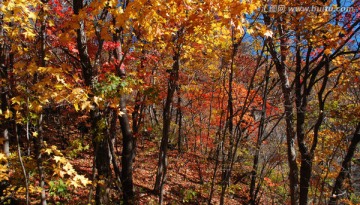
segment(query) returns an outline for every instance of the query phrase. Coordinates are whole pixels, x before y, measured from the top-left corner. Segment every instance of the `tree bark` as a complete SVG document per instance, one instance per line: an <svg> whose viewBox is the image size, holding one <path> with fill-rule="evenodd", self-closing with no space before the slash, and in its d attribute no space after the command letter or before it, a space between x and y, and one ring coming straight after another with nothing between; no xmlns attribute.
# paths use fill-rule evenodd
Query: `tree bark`
<svg viewBox="0 0 360 205"><path fill-rule="evenodd" d="M92 131L92 138L94 150L95 165L97 170L97 174L96 178L97 180L95 200L95 204L109 204L109 179L111 175L109 149L108 138L107 133L104 129L101 123L105 123L98 108L96 108L90 111L90 116ZM94 85L95 81L96 73L96 66L98 66L98 63L102 47L102 40L98 38L99 42L99 45L95 61L95 65L92 66L90 57L88 53L87 40L85 29L85 24L84 20L79 20L79 27L76 31L76 35L77 47L79 54L81 65L83 77L86 86L90 88L93 93L95 93ZM78 15L81 9L83 9L84 5L82 0L73 0L73 6L74 14ZM99 36L98 32L96 36Z"/></svg>
<svg viewBox="0 0 360 205"><path fill-rule="evenodd" d="M261 145L263 141L263 138L265 126L266 111L267 95L268 89L269 75L270 69L267 69L264 76L265 80L264 90L263 91L262 108L260 116L260 120L258 130L258 136L256 146L255 155L253 161L252 173L251 177L250 188L250 204L254 205L256 204L257 192L255 188L256 186L256 181L258 173L258 168L260 153Z"/></svg>
<svg viewBox="0 0 360 205"><path fill-rule="evenodd" d="M96 108L90 112L91 124L93 128L93 134L92 138L94 150L95 164L97 170L96 181L97 181L96 188L95 203L98 205L107 204L111 201L109 199L110 181L111 176L110 161L110 150L108 141L108 137L106 132L106 128L101 128L102 126L100 124L106 123L100 114L99 110Z"/></svg>
<svg viewBox="0 0 360 205"><path fill-rule="evenodd" d="M163 198L163 187L166 181L167 169L167 154L169 135L170 130L171 114L171 105L173 100L173 96L175 91L177 87L177 83L179 76L180 53L179 48L175 53L173 57L174 62L171 70L170 71L170 77L168 83L167 96L164 107L163 112L163 129L161 142L159 156L158 167L157 171L155 184L154 191L158 192L159 196L159 203L162 204Z"/></svg>
<svg viewBox="0 0 360 205"><path fill-rule="evenodd" d="M43 169L42 160L41 150L43 146L42 124L42 120L43 116L41 113L40 116L38 120L38 124L36 126L36 131L38 134L38 135L33 137L35 157L39 174L39 180L41 191L41 195L40 193L41 199L41 205L46 205L47 203L46 197L45 182L45 173Z"/></svg>
<svg viewBox="0 0 360 205"><path fill-rule="evenodd" d="M342 191L343 183L345 180L349 175L351 161L355 153L357 146L360 141L360 123L358 123L355 132L353 136L349 147L346 155L342 163L342 166L339 174L337 177L333 188L332 195L330 198L329 204L332 205L336 205L338 200L342 195Z"/></svg>
<svg viewBox="0 0 360 205"><path fill-rule="evenodd" d="M37 164L39 175L39 181L41 189L41 203L42 205L46 205L47 203L45 185L45 173L43 169L42 160L41 150L43 147L43 135L42 131L43 131L42 125L43 121L43 117L44 117L42 113L39 114L39 120L38 118L37 123L35 126L35 131L36 131L38 135L33 137L35 152L35 157ZM45 12L43 8L42 7L39 15L41 23L41 25L39 35L40 45L38 66L45 67L46 65L45 59L46 39L46 16ZM39 77L37 73L35 73L34 78L34 84L38 82L38 77ZM42 3L46 3L46 1L42 0Z"/></svg>
<svg viewBox="0 0 360 205"><path fill-rule="evenodd" d="M127 112L126 107L126 100L123 94L120 97L120 102L119 106L121 112L119 116L119 120L123 139L122 164L121 180L123 191L123 198L124 204L133 204L135 203L133 187L133 163L135 156L136 145L134 136L131 130ZM120 69L122 62L123 64L124 56L121 52L122 49L121 44L121 33L118 28L117 31L113 36L113 41L120 45L114 50L115 59L120 62L116 66L117 77L125 78L126 74L124 70ZM133 127L137 129L138 124ZM137 118L137 112L134 117Z"/></svg>
<svg viewBox="0 0 360 205"><path fill-rule="evenodd" d="M133 182L133 162L135 155L135 140L131 131L127 114L126 109L126 102L124 97L122 96L120 100L120 108L122 112L122 113L119 117L120 125L123 138L122 164L122 169L121 178L123 190L123 196L124 204L133 204L135 203L134 199Z"/></svg>
<svg viewBox="0 0 360 205"><path fill-rule="evenodd" d="M284 63L286 58L285 55L281 55L280 61L277 56L277 53L271 39L267 39L267 43L269 51L274 61L276 69L280 79L282 92L283 93L285 114L286 130L287 152L288 161L289 169L289 173L291 205L297 205L299 200L299 182L298 180L299 176L298 166L296 160L296 150L295 146L296 134L295 136L293 117L294 119L293 107L292 94L291 90L292 90L291 86L289 82L289 76L286 67ZM284 54L286 49L286 44L285 39L281 39L281 50ZM283 36L281 30L280 31L280 36Z"/></svg>
<svg viewBox="0 0 360 205"><path fill-rule="evenodd" d="M177 105L176 115L178 127L178 143L177 141L178 147L178 152L181 153L182 153L182 143L183 139L182 134L182 121L183 116L182 112L181 107L182 98L181 97L180 86L177 86L177 98L178 96Z"/></svg>

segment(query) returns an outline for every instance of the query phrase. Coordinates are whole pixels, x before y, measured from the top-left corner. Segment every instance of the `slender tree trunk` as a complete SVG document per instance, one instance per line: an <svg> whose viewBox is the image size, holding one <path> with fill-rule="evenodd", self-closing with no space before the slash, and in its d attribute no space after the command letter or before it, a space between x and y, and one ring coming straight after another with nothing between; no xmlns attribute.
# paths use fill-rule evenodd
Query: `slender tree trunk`
<svg viewBox="0 0 360 205"><path fill-rule="evenodd" d="M38 124L36 126L36 130L37 134L38 135L33 137L35 157L39 174L39 180L41 191L41 195L40 193L41 199L41 203L42 205L46 205L47 203L46 197L45 182L45 173L43 169L42 160L41 150L43 146L42 124L43 119L43 115L41 113L40 116L38 120Z"/></svg>
<svg viewBox="0 0 360 205"><path fill-rule="evenodd" d="M278 73L281 79L282 85L282 89L284 96L285 117L286 125L287 152L288 157L289 173L290 187L291 205L297 205L299 199L299 195L298 193L299 189L298 180L298 168L296 160L295 136L293 128L294 125L293 120L293 109L291 97L291 89L288 80L287 71L286 73L285 68L278 69Z"/></svg>
<svg viewBox="0 0 360 205"><path fill-rule="evenodd" d="M30 204L29 195L29 180L28 175L26 171L25 165L24 165L21 153L20 138L19 134L18 133L18 127L15 122L14 127L14 131L17 143L18 152L18 156L21 167L23 174L25 182L26 196L26 203L27 205Z"/></svg>
<svg viewBox="0 0 360 205"><path fill-rule="evenodd" d="M216 175L219 163L220 146L220 143L217 147L216 152L216 156L215 165L212 177L210 189L210 192L207 205L211 205L211 201L213 197L214 190L214 186L216 178Z"/></svg>
<svg viewBox="0 0 360 205"><path fill-rule="evenodd" d="M351 161L355 153L357 146L360 141L360 123L358 123L355 132L353 136L349 147L346 155L342 163L342 166L339 174L337 177L333 188L332 195L330 198L329 204L332 205L336 205L338 200L340 199L342 195L343 183L348 176L350 171Z"/></svg>
<svg viewBox="0 0 360 205"><path fill-rule="evenodd" d="M286 130L287 152L289 171L289 185L290 189L291 205L297 205L299 202L299 175L298 166L296 160L296 149L295 145L296 137L294 129L294 124L293 120L294 116L292 96L292 90L291 86L289 82L289 76L285 65L286 55L282 54L280 59L278 59L277 53L271 39L267 39L267 46L275 64L276 70L278 74L280 79L282 92L284 100L285 119L286 125ZM283 37L280 40L281 45L280 48L282 53L285 53L287 49L286 46L286 41ZM280 36L283 36L282 31L280 26L279 32Z"/></svg>
<svg viewBox="0 0 360 205"><path fill-rule="evenodd" d="M90 111L90 117L92 129L92 138L94 150L95 165L97 170L96 180L97 179L95 202L97 204L109 204L109 179L111 175L110 162L110 152L107 133L103 125L106 121L102 117L99 108L96 108ZM97 68L102 48L102 39L98 39L99 45L94 62L96 63L92 66L90 57L88 52L86 32L85 31L85 21L80 19L78 23L79 23L79 27L76 31L76 35L77 47L79 54L81 65L83 78L86 86L90 87L92 91L95 94L94 86ZM73 0L73 6L74 14L78 15L81 9L83 9L84 5L82 0ZM97 36L100 36L99 33L97 33ZM95 30L98 32L99 28ZM102 15L103 19L105 17Z"/></svg>
<svg viewBox="0 0 360 205"><path fill-rule="evenodd" d="M178 127L178 143L177 141L178 147L178 152L181 153L182 151L182 140L183 142L182 133L182 117L183 117L181 108L181 104L182 100L180 92L180 86L178 86L177 89L177 95L178 99L177 104L177 108L176 112Z"/></svg>
<svg viewBox="0 0 360 205"><path fill-rule="evenodd" d="M119 106L121 112L119 116L119 120L123 139L122 162L122 166L121 179L123 191L123 198L124 204L135 204L133 185L133 162L135 157L136 143L134 136L131 130L127 112L126 107L126 99L124 95L120 95L120 102ZM115 59L121 62L117 64L116 67L117 76L123 79L125 78L126 74L124 70L120 69L122 62L123 64L124 56L122 55L121 38L121 33L119 29L113 36L113 41L120 45L114 50ZM137 132L138 126L140 124L134 124L135 131ZM138 117L138 113L132 113L136 115L132 116L137 119ZM114 19L114 24L116 23Z"/></svg>
<svg viewBox="0 0 360 205"><path fill-rule="evenodd" d="M37 136L34 136L33 138L35 150L35 156L39 173L39 177L40 179L39 181L41 189L41 203L42 205L46 205L47 203L46 197L45 182L45 173L43 169L42 160L41 150L43 147L43 132L42 134L43 129L42 127L43 121L43 117L44 117L42 113L39 113L39 118L36 125L35 126L35 131L37 132ZM39 36L40 42L39 57L38 66L45 67L46 65L45 59L46 39L46 16L45 12L43 8L42 7L39 15L41 23L40 31ZM37 73L35 73L34 78L34 84L39 81L38 80L38 76L39 77ZM46 0L42 0L42 4L47 2Z"/></svg>
<svg viewBox="0 0 360 205"><path fill-rule="evenodd" d="M9 133L10 119L6 119L3 123L2 125L3 131L2 129L3 145L3 151L6 156L9 156L10 154L10 144ZM8 108L9 110L8 103L8 98L9 100L7 93L9 91L6 91L5 87L2 87L1 92L1 110L4 112L6 112ZM8 70L4 69L4 73L7 73L7 71Z"/></svg>
<svg viewBox="0 0 360 205"><path fill-rule="evenodd" d="M97 183L96 188L95 201L97 205L107 204L110 202L109 197L111 172L110 165L110 150L108 141L108 137L106 132L107 126L104 128L100 128L99 124L107 124L100 114L99 110L96 107L93 111L92 109L90 113L91 120L91 124L93 128L93 135L92 137L94 150L95 164L97 171L96 179Z"/></svg>
<svg viewBox="0 0 360 205"><path fill-rule="evenodd" d="M207 144L205 150L205 155L208 151L208 147L210 138L210 130L211 126L212 114L213 107L214 91L214 85L212 85L211 96L210 104L209 109L209 117L207 125ZM210 151L212 150L211 148Z"/></svg>
<svg viewBox="0 0 360 205"><path fill-rule="evenodd" d="M220 205L223 205L224 203L225 192L230 183L230 165L232 160L231 157L233 156L234 142L234 137L233 120L234 116L233 97L233 89L234 67L234 60L237 53L239 44L238 43L234 43L235 38L234 37L234 29L232 29L232 47L233 45L232 52L230 70L229 75L228 88L227 92L228 96L227 114L227 118L225 130L228 128L229 142L229 149L227 153L227 159L223 160L222 180L221 185L222 189L220 197ZM225 138L225 134L224 132L224 136Z"/></svg>
<svg viewBox="0 0 360 205"><path fill-rule="evenodd" d="M173 57L174 62L171 70L170 71L170 76L168 84L167 96L165 104L163 111L163 129L161 142L159 156L158 167L157 171L155 184L154 191L158 192L159 196L159 203L162 204L163 200L163 188L166 181L167 169L167 154L169 135L170 130L171 114L171 106L174 94L177 87L177 82L179 77L180 55L179 50L177 50Z"/></svg>
<svg viewBox="0 0 360 205"><path fill-rule="evenodd" d="M305 126L306 111L307 105L308 100L307 99L308 95L306 86L308 73L308 69L305 69L305 73L303 79L301 79L302 70L301 61L302 61L301 56L300 46L296 43L296 61L295 92L296 114L296 132L301 159L300 168L300 182L299 201L300 205L307 205L308 201L308 192L310 184L310 180L311 174L313 157L309 150L305 140L306 135L304 126ZM297 34L297 42L300 42L300 38Z"/></svg>
<svg viewBox="0 0 360 205"><path fill-rule="evenodd" d="M6 63L6 59L7 55L6 54L8 51L5 44L4 43L0 45L0 79L8 80L8 68ZM0 127L3 128L2 132L3 141L3 151L7 157L11 154L10 153L9 147L10 148L8 124L3 122L3 125ZM4 113L8 108L8 93L10 89L8 88L11 86L7 85L9 86L2 86L1 89L1 109ZM0 28L0 37L4 37L4 30L2 25ZM2 20L0 21L1 25L3 24Z"/></svg>
<svg viewBox="0 0 360 205"><path fill-rule="evenodd" d="M263 93L263 97L262 108L260 116L260 121L258 129L258 136L256 146L255 155L253 160L253 164L250 187L250 204L254 205L256 204L257 192L255 188L256 186L256 181L258 173L258 167L260 152L261 146L263 139L264 129L265 125L266 111L267 96L268 88L269 75L270 69L267 69L264 76L265 80L265 83Z"/></svg>
<svg viewBox="0 0 360 205"><path fill-rule="evenodd" d="M120 125L123 138L122 169L121 178L123 190L123 194L124 204L133 204L135 203L134 199L133 182L133 162L135 155L135 150L136 146L135 144L135 140L131 131L129 122L126 110L126 104L124 96L121 96L120 103L120 108L122 112L122 113L119 117Z"/></svg>
<svg viewBox="0 0 360 205"><path fill-rule="evenodd" d="M117 162L117 157L115 153L115 146L117 131L116 133L117 118L118 120L117 111L115 110L111 110L110 113L110 127L108 135L111 136L108 138L109 150L110 148L111 161L113 165L114 170L116 179L117 179L117 184L120 189L121 183L121 173L120 168Z"/></svg>

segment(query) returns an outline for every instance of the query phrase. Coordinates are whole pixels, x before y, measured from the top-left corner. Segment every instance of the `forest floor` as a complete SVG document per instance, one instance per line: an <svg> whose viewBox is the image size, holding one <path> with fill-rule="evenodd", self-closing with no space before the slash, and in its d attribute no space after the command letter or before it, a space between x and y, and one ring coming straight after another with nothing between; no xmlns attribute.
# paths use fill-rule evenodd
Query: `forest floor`
<svg viewBox="0 0 360 205"><path fill-rule="evenodd" d="M208 160L201 153L188 152L180 153L176 150L169 150L168 155L168 172L167 181L164 187L164 200L165 204L207 204L211 186L211 180L214 172L215 160ZM137 151L138 151L136 160L134 166L134 182L136 186L136 191L139 204L157 204L158 200L157 196L151 193L154 185L158 159L158 147L154 142L149 142L143 146L139 145ZM215 182L214 190L214 195L212 200L212 204L219 204L219 197L220 189L219 182L220 176L218 167L217 179ZM228 197L225 200L225 204L240 204L240 197L236 201L235 197L239 197L238 195L234 194L232 199Z"/></svg>
<svg viewBox="0 0 360 205"><path fill-rule="evenodd" d="M168 161L167 180L164 189L164 204L174 205L177 204L207 204L211 187L212 177L214 173L215 159L208 159L204 157L209 155L202 154L198 151L194 152L188 152L180 153L176 150L168 150ZM146 141L138 144L136 156L133 168L133 178L137 204L142 205L153 205L158 204L158 196L152 191L154 186L158 160L158 145L154 141ZM90 150L87 157L83 155L72 160L74 167L80 174L84 174L91 179L92 168L90 157ZM225 204L242 204L246 199L246 188L243 184L240 186L243 190L239 188L231 189L231 193L225 197ZM221 188L219 184L220 176L220 167L219 165L214 188L214 193L212 199L211 204L219 204ZM89 195L89 191L85 190L82 192L78 192L79 196L71 202L77 205L79 201L88 201ZM110 192L115 198L119 198L118 192L114 189ZM94 192L91 197L94 198Z"/></svg>

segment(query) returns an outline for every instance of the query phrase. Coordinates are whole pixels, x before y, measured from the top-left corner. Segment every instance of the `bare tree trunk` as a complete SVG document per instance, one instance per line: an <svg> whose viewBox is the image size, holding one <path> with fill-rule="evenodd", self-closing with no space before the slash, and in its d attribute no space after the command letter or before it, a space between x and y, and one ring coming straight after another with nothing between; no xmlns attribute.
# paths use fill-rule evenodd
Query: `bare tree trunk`
<svg viewBox="0 0 360 205"><path fill-rule="evenodd" d="M177 145L178 143L178 152L181 153L182 151L182 143L183 139L182 134L182 117L183 117L181 108L181 104L182 100L180 92L180 86L178 86L177 89L177 98L178 96L177 106L176 115L178 127L178 140Z"/></svg>
<svg viewBox="0 0 360 205"><path fill-rule="evenodd" d="M264 130L265 124L266 113L267 95L268 89L269 75L270 69L265 70L265 77L264 75L265 83L263 92L262 107L261 113L260 116L260 121L258 129L258 136L256 146L255 155L253 161L253 163L250 187L250 204L255 205L256 203L257 196L257 192L255 188L256 186L256 181L258 173L258 166L260 153L261 145L263 141Z"/></svg>
<svg viewBox="0 0 360 205"><path fill-rule="evenodd" d="M340 199L342 195L342 191L343 183L345 180L349 175L350 168L351 162L352 159L356 150L357 146L360 141L360 123L358 123L354 134L349 147L346 155L342 163L342 166L339 174L337 177L333 188L332 195L330 198L329 204L332 205L336 205L338 200Z"/></svg>
<svg viewBox="0 0 360 205"><path fill-rule="evenodd" d="M281 68L277 70L282 83L282 89L284 96L285 117L286 125L287 152L288 157L289 173L290 184L291 205L297 205L299 198L298 190L299 192L298 175L298 168L296 160L296 156L295 139L296 138L295 133L293 129L294 124L293 121L293 109L291 97L291 89L288 81L288 77L287 72Z"/></svg>
<svg viewBox="0 0 360 205"><path fill-rule="evenodd" d="M163 200L163 188L166 181L167 171L167 154L169 135L170 130L171 114L171 105L173 100L173 96L177 87L177 83L179 76L180 52L179 47L173 57L174 62L171 70L170 71L170 76L168 84L167 96L165 104L163 111L163 129L161 142L159 156L158 167L157 171L155 184L154 189L159 195L159 203L162 204Z"/></svg>
<svg viewBox="0 0 360 205"><path fill-rule="evenodd" d="M210 189L210 192L208 200L207 205L211 205L211 201L213 197L214 190L214 186L216 178L217 169L218 169L219 162L220 146L221 146L220 143L217 147L216 152L216 156L215 165L212 177Z"/></svg>
<svg viewBox="0 0 360 205"><path fill-rule="evenodd" d="M267 39L267 46L274 62L278 74L280 79L282 92L283 93L285 114L286 130L287 152L288 159L290 188L291 205L297 205L299 201L299 175L298 166L296 160L296 149L295 145L296 137L294 129L294 124L293 120L294 116L293 108L292 93L292 89L289 80L289 76L285 65L286 55L282 54L279 60L277 53L273 44L272 39ZM280 48L282 53L286 53L286 41L283 37L280 40ZM279 33L281 37L283 32L280 26Z"/></svg>
<svg viewBox="0 0 360 205"><path fill-rule="evenodd" d="M135 204L133 185L133 162L135 157L136 143L135 139L131 130L127 112L126 107L126 100L124 95L120 95L120 102L119 106L121 112L119 116L119 120L123 139L122 162L121 180L123 191L123 198L124 204ZM124 79L126 75L125 71L120 69L122 62L123 64L124 56L122 53L121 33L118 28L117 31L113 36L113 41L120 45L114 50L115 59L121 62L117 64L116 67L117 76ZM137 111L133 115L134 119L138 119L139 121L134 122L133 127L137 134L140 121Z"/></svg>
<svg viewBox="0 0 360 205"><path fill-rule="evenodd" d="M221 189L222 187L220 198L220 205L223 205L224 203L225 192L230 182L230 165L232 160L231 158L233 154L234 142L234 137L233 120L234 116L233 97L233 89L234 67L234 59L236 55L238 50L239 44L234 42L235 38L234 37L234 29L232 29L232 44L233 48L232 49L231 62L229 76L227 95L228 95L227 116L226 124L225 129L224 138L223 142L225 142L226 132L228 128L229 142L229 149L227 153L227 158L222 161L223 165L222 176ZM224 87L226 91L226 86L224 86ZM225 157L225 154L222 156Z"/></svg>
<svg viewBox="0 0 360 205"><path fill-rule="evenodd" d="M37 132L37 136L34 136L33 138L35 150L35 156L38 168L40 181L39 179L41 190L41 203L42 205L46 205L47 203L46 197L45 182L45 173L43 169L42 161L41 150L43 147L43 135L42 131L43 131L42 127L43 119L43 114L40 114L36 125L35 126L35 131ZM45 58L46 40L46 16L45 12L43 8L42 7L39 15L41 23L40 31L39 35L40 43L39 58L38 65L42 67L46 66ZM38 77L40 77L35 72L34 79L34 84L38 81ZM47 3L47 1L46 0L42 0L42 3Z"/></svg>
<svg viewBox="0 0 360 205"><path fill-rule="evenodd" d="M119 188L120 191L121 189L120 190L121 184L121 173L120 168L117 162L117 157L115 153L115 149L114 147L116 140L116 127L118 116L117 117L117 112L116 110L112 110L111 109L109 119L110 117L110 128L107 130L109 131L108 135L111 136L108 138L109 150L110 148L111 161L113 165L114 170L116 179L117 179L117 185Z"/></svg>
<svg viewBox="0 0 360 205"><path fill-rule="evenodd" d="M26 196L26 203L27 205L30 204L29 195L29 179L26 170L25 165L24 165L21 153L20 141L20 137L18 133L18 128L16 124L14 126L15 133L14 131L16 138L17 142L18 154L19 160L23 174L25 182Z"/></svg>
<svg viewBox="0 0 360 205"><path fill-rule="evenodd" d="M6 156L9 156L10 154L10 144L9 133L10 119L6 119L5 122L4 121L2 125L3 131L2 129L3 145L3 151ZM1 93L1 109L4 113L8 108L9 110L8 103L8 97L6 89L3 87L2 86ZM4 73L7 73L7 71L8 70L4 69Z"/></svg>
<svg viewBox="0 0 360 205"><path fill-rule="evenodd" d="M94 150L95 165L97 170L96 178L98 182L96 186L96 190L95 201L96 204L109 204L109 179L111 175L110 163L110 159L109 152L110 154L108 139L106 128L102 128L99 124L106 123L101 114L99 108L95 108L90 111L90 117L92 129L92 138ZM93 93L95 93L94 86L97 68L101 54L103 40L99 37L98 41L99 43L97 52L95 58L94 63L94 67L91 63L91 60L88 52L86 32L85 31L85 24L84 20L80 19L78 23L79 23L79 27L76 31L76 35L77 47L79 54L84 82L86 86L90 87ZM84 8L84 2L81 0L73 0L73 5L74 15L79 15L80 10ZM106 8L105 8L100 18L104 19L106 15ZM97 36L101 36L99 33L101 29L96 29ZM106 183L98 183L102 180Z"/></svg>
<svg viewBox="0 0 360 205"><path fill-rule="evenodd" d="M43 115L41 114L38 120L38 124L36 126L36 130L37 134L38 135L33 137L35 157L39 174L39 179L41 191L41 203L42 205L46 205L47 203L46 197L45 182L45 174L43 168L41 151L43 144L42 125Z"/></svg>
<svg viewBox="0 0 360 205"><path fill-rule="evenodd" d="M94 129L92 138L94 150L95 164L97 171L96 179L97 183L96 187L95 202L98 205L104 204L108 204L110 201L109 197L111 172L110 165L110 150L108 140L109 140L106 131L107 128L100 128L99 124L106 123L100 114L99 110L96 107L93 111L92 109L90 113L91 120L91 124Z"/></svg>
<svg viewBox="0 0 360 205"><path fill-rule="evenodd" d="M133 204L135 203L134 199L133 182L133 162L135 155L135 150L136 146L135 144L135 140L131 131L127 114L126 109L126 104L124 96L122 96L120 100L120 108L123 113L119 116L120 125L123 138L122 169L121 178L124 196L123 198L124 200L124 204Z"/></svg>

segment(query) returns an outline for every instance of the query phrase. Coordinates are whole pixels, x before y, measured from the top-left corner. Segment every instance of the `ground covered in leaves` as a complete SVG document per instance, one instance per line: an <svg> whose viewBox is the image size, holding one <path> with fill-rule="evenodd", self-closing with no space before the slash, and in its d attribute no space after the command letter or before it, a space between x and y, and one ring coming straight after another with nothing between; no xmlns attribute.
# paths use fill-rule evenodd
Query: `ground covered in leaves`
<svg viewBox="0 0 360 205"><path fill-rule="evenodd" d="M168 169L167 182L165 186L164 199L165 204L207 204L211 186L212 177L214 173L215 160L206 158L204 154L191 151L180 153L176 150L169 150L168 155ZM133 176L135 188L136 199L139 204L158 204L158 196L152 191L154 186L158 159L158 144L153 141L145 141L137 145L136 158L134 164L134 171ZM91 152L86 153L73 159L72 163L78 172L85 175L91 179L92 165ZM243 190L239 189L235 190L225 198L225 204L242 204L246 199L246 188L244 184L236 187L243 187ZM82 204L82 202L89 201L90 194L93 202L94 195L94 191L91 192L89 186L89 190L84 190L80 192L70 200L65 200L64 202L76 204ZM219 167L216 176L212 204L219 204L219 197L221 189L219 185L220 175ZM112 198L117 199L121 198L115 184L111 192ZM114 202L116 205L118 202Z"/></svg>

